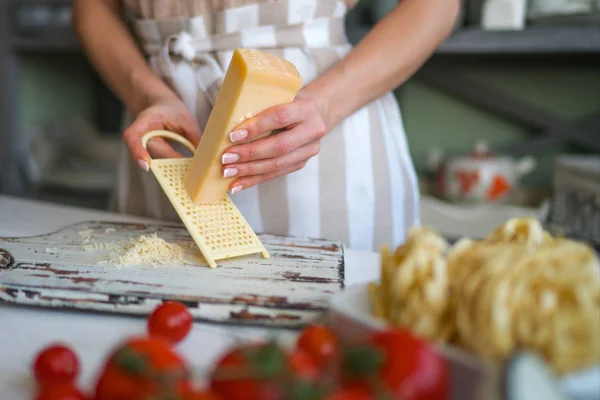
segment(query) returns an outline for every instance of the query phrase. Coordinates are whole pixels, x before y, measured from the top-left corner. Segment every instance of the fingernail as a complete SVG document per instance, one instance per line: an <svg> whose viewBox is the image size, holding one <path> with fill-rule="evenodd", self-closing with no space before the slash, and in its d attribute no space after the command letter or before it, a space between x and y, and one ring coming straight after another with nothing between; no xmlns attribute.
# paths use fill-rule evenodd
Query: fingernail
<svg viewBox="0 0 600 400"><path fill-rule="evenodd" d="M232 143L233 142L237 142L245 139L248 135L248 131L246 130L238 130L231 132L229 136Z"/></svg>
<svg viewBox="0 0 600 400"><path fill-rule="evenodd" d="M146 171L149 171L149 166L147 162L143 160L138 160L137 162L140 167L141 168Z"/></svg>
<svg viewBox="0 0 600 400"><path fill-rule="evenodd" d="M228 164L233 163L239 160L239 156L238 154L230 153L224 153L222 157L222 164Z"/></svg>
<svg viewBox="0 0 600 400"><path fill-rule="evenodd" d="M230 191L232 195L240 191L241 189L242 191L242 186L238 186L240 185L233 187Z"/></svg>
<svg viewBox="0 0 600 400"><path fill-rule="evenodd" d="M227 168L224 170L223 177L226 178L227 178L235 176L239 173L239 170L236 168Z"/></svg>

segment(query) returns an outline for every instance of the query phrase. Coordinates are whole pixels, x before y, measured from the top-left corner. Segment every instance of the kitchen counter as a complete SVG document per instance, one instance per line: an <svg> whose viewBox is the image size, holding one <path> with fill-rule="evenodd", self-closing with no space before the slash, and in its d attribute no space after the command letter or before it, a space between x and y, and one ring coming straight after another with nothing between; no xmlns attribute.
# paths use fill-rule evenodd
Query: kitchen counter
<svg viewBox="0 0 600 400"><path fill-rule="evenodd" d="M145 318L47 309L36 309L4 304L0 304L0 393L3 400L31 399L34 388L30 375L31 360L40 348L54 341L62 341L71 346L79 355L82 365L81 386L88 389L102 361L110 349L127 335L145 333ZM70 224L87 220L99 220L125 222L153 222L148 219L46 203L5 196L0 196L0 236L28 236L51 232ZM204 323L195 323L191 334L178 348L200 370L210 367L213 362L237 337L250 340L264 338L277 333L283 341L292 341L296 337L294 331L257 328L235 327ZM378 279L378 254L347 249L346 256L345 282L347 286Z"/></svg>

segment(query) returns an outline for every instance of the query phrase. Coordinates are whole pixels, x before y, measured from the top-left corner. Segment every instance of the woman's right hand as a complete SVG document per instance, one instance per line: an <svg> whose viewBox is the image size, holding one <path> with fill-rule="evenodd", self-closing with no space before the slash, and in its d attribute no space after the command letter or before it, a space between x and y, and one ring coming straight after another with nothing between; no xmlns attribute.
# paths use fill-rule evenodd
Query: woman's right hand
<svg viewBox="0 0 600 400"><path fill-rule="evenodd" d="M168 142L161 138L153 138L147 144L148 151L142 146L142 137L148 132L154 130L167 130L181 135L197 146L200 140L202 133L196 120L185 104L177 98L160 99L138 114L134 122L123 132L123 139L130 154L142 169L148 172L151 158L175 158L183 156L174 150Z"/></svg>

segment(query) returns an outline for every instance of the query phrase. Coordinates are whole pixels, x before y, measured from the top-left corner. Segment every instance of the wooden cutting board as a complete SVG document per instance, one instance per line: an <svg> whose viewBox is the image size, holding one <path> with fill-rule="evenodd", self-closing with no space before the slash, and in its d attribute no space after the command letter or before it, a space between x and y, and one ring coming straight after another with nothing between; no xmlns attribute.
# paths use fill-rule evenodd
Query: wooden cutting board
<svg viewBox="0 0 600 400"><path fill-rule="evenodd" d="M343 246L339 242L264 235L258 236L272 256L268 259L255 255L219 262L217 269L209 269L207 265L100 265L114 249L101 248L97 250L84 249L91 243L109 243L122 245L132 238L155 233L168 242L181 245L192 259L201 257L198 249L191 246L192 240L182 225L120 223L90 221L68 226L56 232L32 237L0 238L0 301L24 305L126 314L148 315L162 300L171 299L182 301L189 307L196 320L213 322L298 328L322 318L330 296L343 289L344 263Z"/></svg>

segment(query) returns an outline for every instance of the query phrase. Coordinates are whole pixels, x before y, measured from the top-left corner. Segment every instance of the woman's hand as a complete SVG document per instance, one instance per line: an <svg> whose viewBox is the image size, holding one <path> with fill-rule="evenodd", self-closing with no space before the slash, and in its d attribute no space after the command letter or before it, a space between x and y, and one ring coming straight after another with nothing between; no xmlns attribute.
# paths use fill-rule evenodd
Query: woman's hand
<svg viewBox="0 0 600 400"><path fill-rule="evenodd" d="M320 141L326 132L326 126L324 122L324 107L319 107L315 101L308 95L300 93L293 102L286 104L272 107L239 124L229 136L231 141L238 144L227 149L222 156L224 178L237 177L229 187L232 194L241 190L280 176L296 171L304 167L308 160L320 152ZM278 133L248 143L263 134L280 129Z"/></svg>
<svg viewBox="0 0 600 400"><path fill-rule="evenodd" d="M141 168L148 171L150 163L150 158L175 158L183 156L174 150L168 142L161 138L153 138L147 143L148 151L142 146L142 136L151 130L166 130L181 134L197 147L202 133L196 120L185 104L180 100L173 97L156 101L149 107L139 113L135 121L123 132L123 139L131 155Z"/></svg>
<svg viewBox="0 0 600 400"><path fill-rule="evenodd" d="M118 0L89 1L85 0L73 0L73 25L87 55L99 73L128 109L135 115L136 119L123 134L123 139L131 155L143 169L148 170L151 161L150 154L142 147L142 136L147 132L154 129L165 129L179 133L197 145L201 134L199 127L193 116L175 92L152 70L131 33L123 17L123 1ZM148 148L153 157L180 157L163 139L155 138L148 142Z"/></svg>

